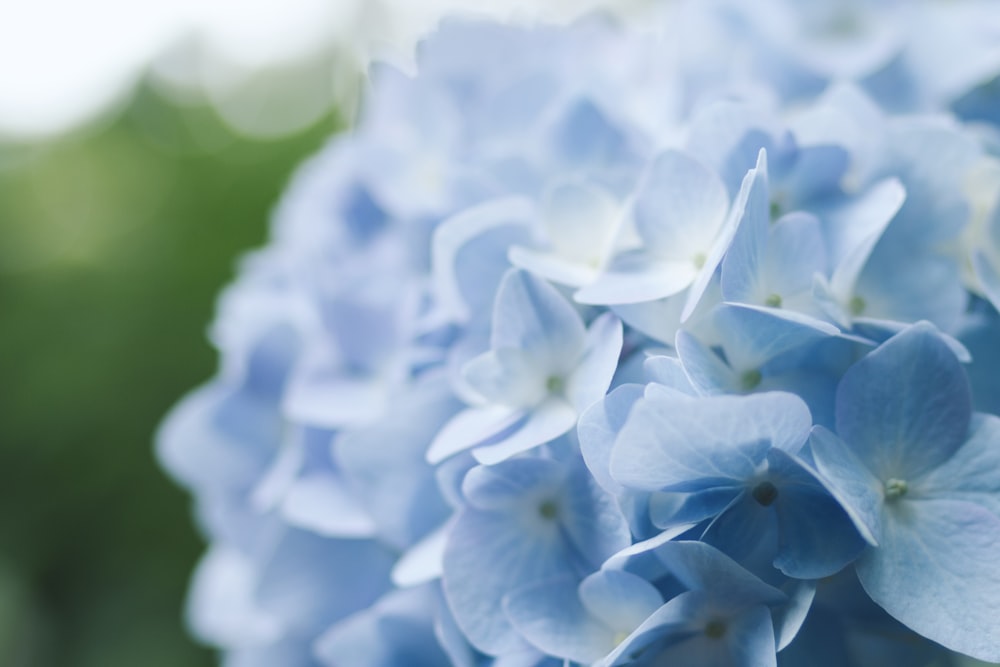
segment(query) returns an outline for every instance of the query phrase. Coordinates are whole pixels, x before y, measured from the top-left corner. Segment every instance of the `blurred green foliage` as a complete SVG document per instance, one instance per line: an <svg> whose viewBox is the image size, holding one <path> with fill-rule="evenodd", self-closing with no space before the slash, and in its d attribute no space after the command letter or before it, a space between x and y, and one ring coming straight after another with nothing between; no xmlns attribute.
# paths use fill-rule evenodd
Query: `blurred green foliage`
<svg viewBox="0 0 1000 667"><path fill-rule="evenodd" d="M269 214L296 165L338 127L330 116L304 133L281 141L253 141L236 137L205 107L174 107L149 88L142 88L119 118L106 127L37 145L0 146L0 665L7 667L195 667L214 663L212 654L188 639L181 618L189 575L204 546L193 527L189 499L157 468L151 444L157 424L177 398L212 375L217 360L204 335L219 289L234 276L234 262L241 252L265 242Z"/></svg>

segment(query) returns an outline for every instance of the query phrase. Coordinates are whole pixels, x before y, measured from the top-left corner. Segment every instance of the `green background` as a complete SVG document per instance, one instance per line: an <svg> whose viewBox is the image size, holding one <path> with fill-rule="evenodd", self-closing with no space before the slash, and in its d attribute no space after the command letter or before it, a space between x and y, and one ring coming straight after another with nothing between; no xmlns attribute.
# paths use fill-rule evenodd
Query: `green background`
<svg viewBox="0 0 1000 667"><path fill-rule="evenodd" d="M0 143L0 665L7 667L197 667L214 663L211 653L186 636L181 613L189 575L205 545L193 528L190 499L159 470L152 449L153 433L165 413L185 392L212 376L217 359L205 336L219 289L233 277L239 254L266 241L268 216L299 161L316 150L339 125L332 115L295 136L278 141L251 140L234 135L207 107L172 105L149 87L142 87L116 119L70 136L33 144Z"/></svg>

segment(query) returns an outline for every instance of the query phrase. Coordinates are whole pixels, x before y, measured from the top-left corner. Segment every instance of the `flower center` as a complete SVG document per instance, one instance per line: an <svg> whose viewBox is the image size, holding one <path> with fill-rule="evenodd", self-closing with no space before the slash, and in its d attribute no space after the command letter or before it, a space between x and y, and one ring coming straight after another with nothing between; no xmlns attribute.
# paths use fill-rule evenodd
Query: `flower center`
<svg viewBox="0 0 1000 667"><path fill-rule="evenodd" d="M904 480L893 478L889 478L884 485L884 491L886 500L889 501L895 500L905 495L908 490L908 483Z"/></svg>
<svg viewBox="0 0 1000 667"><path fill-rule="evenodd" d="M770 506L777 498L779 494L778 489L771 482L765 481L757 484L750 493L756 502L765 507Z"/></svg>
<svg viewBox="0 0 1000 667"><path fill-rule="evenodd" d="M742 389L745 391L749 391L754 389L762 382L762 376L761 371L754 369L743 372L740 379Z"/></svg>
<svg viewBox="0 0 1000 667"><path fill-rule="evenodd" d="M539 515L544 519L549 521L553 520L557 517L559 510L558 506L554 500L546 500L539 504L538 511Z"/></svg>
<svg viewBox="0 0 1000 667"><path fill-rule="evenodd" d="M772 294L767 297L765 301L765 305L776 308L780 308L782 305L782 297L777 294Z"/></svg>
<svg viewBox="0 0 1000 667"><path fill-rule="evenodd" d="M705 625L705 635L711 639L721 639L726 634L727 628L726 623L719 619L712 619Z"/></svg>

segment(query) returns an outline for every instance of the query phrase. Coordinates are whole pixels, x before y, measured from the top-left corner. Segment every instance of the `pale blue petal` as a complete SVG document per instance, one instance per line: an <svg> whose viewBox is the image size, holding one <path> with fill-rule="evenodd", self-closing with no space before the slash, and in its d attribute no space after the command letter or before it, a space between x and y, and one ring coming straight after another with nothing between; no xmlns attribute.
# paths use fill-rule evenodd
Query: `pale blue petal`
<svg viewBox="0 0 1000 667"><path fill-rule="evenodd" d="M825 217L828 226L826 237L833 267L833 275L830 282L833 292L839 299L846 300L852 296L856 281L876 244L905 200L906 193L901 183L895 179L887 179L876 184L862 195L828 212Z"/></svg>
<svg viewBox="0 0 1000 667"><path fill-rule="evenodd" d="M635 664L635 660L654 644L665 639L674 639L674 642L680 642L695 636L699 632L695 625L695 617L707 607L707 595L700 591L688 591L673 597L651 615L610 653L593 667L616 667ZM694 664L682 662L678 664Z"/></svg>
<svg viewBox="0 0 1000 667"><path fill-rule="evenodd" d="M773 565L786 575L800 579L819 579L835 574L857 558L866 546L845 510L800 463L783 451L774 449L768 455L770 473L776 477L772 480L779 489L779 495L773 506L778 518L779 535L778 550Z"/></svg>
<svg viewBox="0 0 1000 667"><path fill-rule="evenodd" d="M756 575L773 583L783 580L784 576L775 569L774 564L779 548L780 526L777 513L770 507L765 507L752 498L749 488L745 487L734 499L732 503L713 520L700 536L702 540L718 549Z"/></svg>
<svg viewBox="0 0 1000 667"><path fill-rule="evenodd" d="M490 465L498 463L515 455L552 440L568 432L577 424L577 411L562 398L552 397L528 412L524 421L515 427L511 433L494 442L475 448L472 453L479 463Z"/></svg>
<svg viewBox="0 0 1000 667"><path fill-rule="evenodd" d="M839 333L838 329L830 324L793 311L765 310L751 306L726 304L716 308L713 314L714 324L722 334L726 353L732 367L740 370L759 369L768 362L782 354L820 341Z"/></svg>
<svg viewBox="0 0 1000 667"><path fill-rule="evenodd" d="M612 476L624 485L647 490L693 490L750 478L771 446L791 452L797 451L804 443L812 422L808 408L797 396L779 392L765 393L742 397L724 396L693 398L670 394L650 384L644 397L634 407L613 448L610 467Z"/></svg>
<svg viewBox="0 0 1000 667"><path fill-rule="evenodd" d="M567 382L566 394L577 413L581 413L604 396L607 392L618 365L623 339L623 328L620 320L610 313L604 313L592 322L587 332L584 354L577 367L571 374Z"/></svg>
<svg viewBox="0 0 1000 667"><path fill-rule="evenodd" d="M581 462L574 464L560 498L556 499L564 538L574 546L584 565L591 571L595 570L614 554L628 547L632 541L628 523L613 496L598 485Z"/></svg>
<svg viewBox="0 0 1000 667"><path fill-rule="evenodd" d="M817 478L838 501L848 514L863 538L873 545L877 546L881 530L882 482L873 475L848 445L824 428L816 425L810 434L809 453L818 473Z"/></svg>
<svg viewBox="0 0 1000 667"><path fill-rule="evenodd" d="M427 462L436 464L454 455L507 430L519 422L523 421L527 415L526 411L502 406L490 406L481 408L470 408L459 413L444 425L430 445L426 455Z"/></svg>
<svg viewBox="0 0 1000 667"><path fill-rule="evenodd" d="M488 402L508 406L528 409L542 400L546 393L547 374L545 367L541 368L538 360L518 349L510 348L502 348L488 351L472 359L462 367L462 378L466 384Z"/></svg>
<svg viewBox="0 0 1000 667"><path fill-rule="evenodd" d="M687 395L694 396L698 394L688 377L679 358L662 355L655 355L647 358L643 363L643 369L646 376L650 381L678 391Z"/></svg>
<svg viewBox="0 0 1000 667"><path fill-rule="evenodd" d="M451 663L436 638L430 616L433 600L425 589L413 589L406 591L396 591L385 596L373 606L338 623L321 635L314 644L314 654L325 664L335 666L346 664L359 667L446 667Z"/></svg>
<svg viewBox="0 0 1000 667"><path fill-rule="evenodd" d="M782 650L794 640L810 612L816 592L817 581L789 579L780 589L789 597L788 602L772 610L772 618L775 631L775 638L778 652Z"/></svg>
<svg viewBox="0 0 1000 667"><path fill-rule="evenodd" d="M506 462L500 466L477 466L468 471L462 483L462 492L471 506L483 510L505 510L527 501L537 494L539 489L557 489L561 487L565 479L567 472L558 462L547 459L517 459Z"/></svg>
<svg viewBox="0 0 1000 667"><path fill-rule="evenodd" d="M726 217L728 198L724 184L714 172L690 156L673 150L668 150L658 156L653 163L635 202L635 222L637 231L651 254L670 259L690 262L697 253L706 253Z"/></svg>
<svg viewBox="0 0 1000 667"><path fill-rule="evenodd" d="M766 256L771 223L770 210L770 194L768 184L766 154L765 150L761 148L756 168L758 174L753 180L748 193L742 218L733 238L732 243L722 263L721 285L723 298L729 301L753 303L757 301L760 285L762 266L766 260Z"/></svg>
<svg viewBox="0 0 1000 667"><path fill-rule="evenodd" d="M658 342L668 345L672 345L675 335L681 326L680 315L686 298L683 292L671 297L635 304L613 304L610 309L628 326Z"/></svg>
<svg viewBox="0 0 1000 667"><path fill-rule="evenodd" d="M859 342L876 345L885 342L895 335L903 331L910 326L911 322L905 322L859 317L853 322L853 331ZM972 361L972 356L969 350L958 340L952 336L941 331L935 331L937 335L948 347L960 362L967 364Z"/></svg>
<svg viewBox="0 0 1000 667"><path fill-rule="evenodd" d="M289 523L327 537L359 538L374 537L377 533L377 524L360 500L334 474L318 474L305 477L294 482L283 499L281 507L282 514Z"/></svg>
<svg viewBox="0 0 1000 667"><path fill-rule="evenodd" d="M837 390L836 422L838 433L870 471L883 481L893 478L905 480L914 478L943 463L956 451L967 435L971 413L971 396L968 382L956 356L941 339L932 325L920 322L898 334L851 367L844 375Z"/></svg>
<svg viewBox="0 0 1000 667"><path fill-rule="evenodd" d="M519 650L524 644L502 611L502 599L512 590L565 573L569 557L557 530L526 532L523 520L497 512L464 511L459 517L451 533L444 555L443 583L445 595L456 622L471 643L481 651L496 655Z"/></svg>
<svg viewBox="0 0 1000 667"><path fill-rule="evenodd" d="M669 541L657 547L655 553L671 573L690 590L707 591L713 595L717 594L729 604L735 606L759 604L780 604L787 601L787 596L779 590L767 584L749 572L716 548L702 542L684 541Z"/></svg>
<svg viewBox="0 0 1000 667"><path fill-rule="evenodd" d="M512 265L555 283L572 287L581 287L593 282L600 274L598 269L592 266L573 262L552 253L535 250L518 246L511 248L508 254L509 260Z"/></svg>
<svg viewBox="0 0 1000 667"><path fill-rule="evenodd" d="M579 587L579 598L588 612L599 619L616 633L630 633L638 627L664 603L662 596L654 586L644 579L628 572L617 570L601 570L585 578Z"/></svg>
<svg viewBox="0 0 1000 667"><path fill-rule="evenodd" d="M467 209L443 222L436 228L432 243L432 263L435 292L449 315L459 321L466 321L489 313L501 278L510 266L507 260L507 249L513 245L531 245L533 241L530 228L535 216L534 208L527 200L519 198L507 198L492 201Z"/></svg>
<svg viewBox="0 0 1000 667"><path fill-rule="evenodd" d="M814 274L827 275L828 267L827 252L819 220L813 215L803 212L795 212L784 216L773 225L768 243L768 251L762 267L763 281L770 293L762 295L765 300L772 294L782 297L783 306L794 309L802 307L800 295L807 294L811 291Z"/></svg>
<svg viewBox="0 0 1000 667"><path fill-rule="evenodd" d="M919 489L920 497L943 498L973 502L982 505L1000 517L1000 428L1000 417L987 414L974 414L971 422L969 436L966 441L951 458L913 483Z"/></svg>
<svg viewBox="0 0 1000 667"><path fill-rule="evenodd" d="M687 321L695 311L725 255L739 226L747 205L747 200L756 182L767 176L756 169L751 169L746 175L725 222L722 227L697 276L689 289L687 298L681 316L681 322Z"/></svg>
<svg viewBox="0 0 1000 667"><path fill-rule="evenodd" d="M446 521L437 529L431 532L401 555L392 569L391 575L393 583L400 588L404 588L424 583L439 578L443 570L443 559L444 551L453 521Z"/></svg>
<svg viewBox="0 0 1000 667"><path fill-rule="evenodd" d="M714 487L687 494L675 494L653 493L650 499L650 519L658 528L666 528L681 525L693 525L718 515L731 505L743 491L743 486L734 481L730 486ZM680 496L679 502L676 496Z"/></svg>
<svg viewBox="0 0 1000 667"><path fill-rule="evenodd" d="M727 625L726 641L732 661L730 664L736 667L775 667L777 663L774 629L770 612L766 607L758 606L747 610L731 620Z"/></svg>
<svg viewBox="0 0 1000 667"><path fill-rule="evenodd" d="M595 618L583 605L578 594L579 579L565 575L532 585L516 589L505 597L503 605L507 617L517 631L530 643L548 654L577 662L590 663L603 657L613 649L615 631Z"/></svg>
<svg viewBox="0 0 1000 667"><path fill-rule="evenodd" d="M366 426L384 414L388 407L389 394L387 383L380 378L372 376L353 377L346 375L338 368L314 367L295 374L290 382L282 404L282 411L295 421L326 428L345 428Z"/></svg>
<svg viewBox="0 0 1000 667"><path fill-rule="evenodd" d="M549 283L526 272L512 269L503 277L497 292L492 321L491 349L508 348L518 349L548 364L548 370L555 373L569 371L575 364L584 345L585 335L584 324L574 307Z"/></svg>
<svg viewBox="0 0 1000 667"><path fill-rule="evenodd" d="M951 500L908 500L904 498L886 507L880 546L868 550L857 563L857 575L868 594L890 614L917 632L949 648L989 662L1000 662L1000 632L996 621L1000 612L1000 518L976 504Z"/></svg>
<svg viewBox="0 0 1000 667"><path fill-rule="evenodd" d="M664 259L649 255L642 251L629 251L614 258L604 273L593 282L574 292L574 298L577 302L587 304L612 305L641 303L671 296L682 291L692 283L699 271L692 261Z"/></svg>
<svg viewBox="0 0 1000 667"><path fill-rule="evenodd" d="M940 255L936 250L914 250L901 245L883 243L876 249L858 280L855 293L863 300L864 307L857 315L900 321L909 323L924 319L934 323L943 330L955 330L967 308L969 295L962 281L960 266L953 258Z"/></svg>
<svg viewBox="0 0 1000 667"><path fill-rule="evenodd" d="M780 178L782 191L788 194L796 208L801 207L806 208L811 204L839 194L838 187L850 163L851 154L842 147L837 145L812 145L792 148L792 157L794 161L789 170Z"/></svg>
<svg viewBox="0 0 1000 667"><path fill-rule="evenodd" d="M443 377L426 379L415 384L411 393L397 397L394 416L365 429L340 434L333 445L333 456L357 498L374 517L384 539L402 548L408 546L441 523L451 511L441 494L433 469L426 461L426 450L438 431L460 406Z"/></svg>
<svg viewBox="0 0 1000 667"><path fill-rule="evenodd" d="M612 244L622 218L620 208L615 198L602 188L591 183L570 181L558 183L544 194L542 222L556 254L578 264L591 265L600 265Z"/></svg>
<svg viewBox="0 0 1000 667"><path fill-rule="evenodd" d="M580 449L587 466L594 478L604 489L617 494L623 491L623 487L612 479L609 470L610 458L613 444L632 407L643 396L644 386L636 384L626 384L613 390L601 401L594 404L580 416L577 428Z"/></svg>
<svg viewBox="0 0 1000 667"><path fill-rule="evenodd" d="M371 604L391 586L389 575L394 559L390 550L371 540L326 539L305 531L289 530L282 538L259 573L256 583L255 599L262 608L283 620L287 632L306 635L321 632L334 622ZM339 591L337 596L329 596L331 590ZM355 567L357 563L366 563L364 568Z"/></svg>
<svg viewBox="0 0 1000 667"><path fill-rule="evenodd" d="M728 365L711 349L685 330L677 331L675 347L689 382L699 394L709 395L727 393L739 393L742 388L737 373Z"/></svg>

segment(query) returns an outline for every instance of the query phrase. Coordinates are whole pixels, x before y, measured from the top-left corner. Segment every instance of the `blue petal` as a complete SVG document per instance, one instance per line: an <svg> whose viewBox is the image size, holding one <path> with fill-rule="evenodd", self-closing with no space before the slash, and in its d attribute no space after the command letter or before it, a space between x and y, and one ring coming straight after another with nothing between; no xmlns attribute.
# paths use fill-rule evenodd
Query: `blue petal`
<svg viewBox="0 0 1000 667"><path fill-rule="evenodd" d="M809 305L801 295L810 294L814 274L827 275L828 266L827 253L819 221L815 216L802 212L796 212L784 216L773 225L769 242L769 249L762 267L762 275L770 293L761 296L766 300L772 293L781 297L783 306L795 309L801 309Z"/></svg>
<svg viewBox="0 0 1000 667"><path fill-rule="evenodd" d="M690 381L679 358L662 355L648 356L643 363L643 369L646 376L650 381L678 391L687 395L694 396L698 394Z"/></svg>
<svg viewBox="0 0 1000 667"><path fill-rule="evenodd" d="M675 347L688 379L692 386L701 394L709 395L727 393L739 393L742 389L737 373L711 349L687 331L679 330L676 337Z"/></svg>
<svg viewBox="0 0 1000 667"><path fill-rule="evenodd" d="M609 467L612 448L615 439L632 407L643 396L644 386L636 384L626 384L613 390L601 401L596 403L583 413L578 422L577 431L581 452L588 468L597 482L608 491L617 494L625 489L611 478Z"/></svg>
<svg viewBox="0 0 1000 667"><path fill-rule="evenodd" d="M466 475L462 485L462 493L473 507L483 510L497 510L506 509L525 502L547 490L561 488L566 476L566 471L558 462L546 459L515 459L496 466L478 466L470 470Z"/></svg>
<svg viewBox="0 0 1000 667"><path fill-rule="evenodd" d="M650 255L643 251L636 250L623 253L614 258L603 274L593 282L574 292L574 298L578 303L608 305L633 304L661 299L679 293L689 286L699 271L691 260L665 259Z"/></svg>
<svg viewBox="0 0 1000 667"><path fill-rule="evenodd" d="M838 501L845 510L864 539L873 545L877 545L881 531L882 482L875 477L855 454L849 446L823 427L816 426L810 435L809 452L819 474L817 478Z"/></svg>
<svg viewBox="0 0 1000 667"><path fill-rule="evenodd" d="M976 504L952 500L908 500L904 498L886 508L880 546L868 550L857 563L858 577L871 598L893 616L917 632L949 648L989 662L1000 662L1000 633L996 621L1000 613L1000 518Z"/></svg>
<svg viewBox="0 0 1000 667"><path fill-rule="evenodd" d="M757 169L752 169L746 175L728 216L689 291L681 317L682 322L687 321L695 311L725 255L729 248L743 217L751 191L759 180L766 178L766 174ZM762 151L758 158L758 164L764 155Z"/></svg>
<svg viewBox="0 0 1000 667"><path fill-rule="evenodd" d="M765 310L749 306L726 304L716 308L713 314L713 322L723 335L723 343L730 365L738 370L759 369L768 362L782 354L823 340L839 333L836 327L811 317L790 311Z"/></svg>
<svg viewBox="0 0 1000 667"><path fill-rule="evenodd" d="M780 490L774 507L778 516L779 530L778 552L773 565L788 576L800 579L819 579L834 574L857 558L866 545L843 508L804 467L783 451L774 449L769 454L769 472L775 476L775 484Z"/></svg>
<svg viewBox="0 0 1000 667"><path fill-rule="evenodd" d="M608 654L615 646L615 631L595 618L583 605L578 594L579 579L565 575L514 590L504 598L503 607L507 617L518 632L530 643L548 654L577 662L590 663Z"/></svg>
<svg viewBox="0 0 1000 667"><path fill-rule="evenodd" d="M743 216L722 265L722 293L725 300L752 303L757 301L762 264L765 260L771 223L770 212L770 196L767 177L766 152L761 149L757 167L758 175L754 179L748 192Z"/></svg>
<svg viewBox="0 0 1000 667"><path fill-rule="evenodd" d="M811 610L816 591L817 582L789 579L780 589L790 598L787 603L772 610L772 618L775 630L775 637L778 651L782 650L792 642L805 622Z"/></svg>
<svg viewBox="0 0 1000 667"><path fill-rule="evenodd" d="M282 538L258 576L255 598L262 608L282 618L287 632L305 635L321 632L334 622L370 605L390 587L389 575L394 557L388 549L370 540L325 539L304 531L289 530ZM339 591L335 597L328 594L331 590ZM357 563L365 563L365 568L358 568Z"/></svg>
<svg viewBox="0 0 1000 667"><path fill-rule="evenodd" d="M624 485L647 490L693 490L750 478L771 446L794 452L804 443L812 422L808 409L799 397L781 392L765 393L743 397L723 396L692 398L671 394L650 384L644 398L637 403L620 433L611 455L611 475Z"/></svg>
<svg viewBox="0 0 1000 667"><path fill-rule="evenodd" d="M442 304L453 318L461 322L487 315L492 307L497 288L504 274L510 267L507 257L507 249L513 245L531 245L530 225L534 216L534 209L526 199L508 198L489 202L465 210L441 223L434 232L432 251L435 291Z"/></svg>
<svg viewBox="0 0 1000 667"><path fill-rule="evenodd" d="M547 400L527 413L526 419L509 434L498 441L483 445L473 450L473 455L478 462L489 465L496 464L513 456L556 438L570 431L577 422L577 411L563 399L554 397Z"/></svg>
<svg viewBox="0 0 1000 667"><path fill-rule="evenodd" d="M564 536L574 547L586 566L593 571L615 553L631 545L631 535L628 524L613 496L600 487L581 462L573 461L569 477L558 502L560 514L559 518Z"/></svg>
<svg viewBox="0 0 1000 667"><path fill-rule="evenodd" d="M481 651L496 655L517 650L525 646L502 611L502 599L512 590L562 574L572 560L555 526L533 526L528 531L520 515L495 512L465 511L460 514L449 538L444 555L443 584L446 598L458 625L471 643Z"/></svg>
<svg viewBox="0 0 1000 667"><path fill-rule="evenodd" d="M896 179L887 179L876 184L862 195L828 212L825 217L827 246L830 252L834 271L830 283L834 294L840 299L845 301L851 298L856 281L876 244L903 203L907 193Z"/></svg>
<svg viewBox="0 0 1000 667"><path fill-rule="evenodd" d="M969 438L949 460L919 479L917 483L921 497L934 498L946 498L978 503L1000 517L1000 477L997 473L1000 468L1000 417L987 414L975 414L971 421Z"/></svg>
<svg viewBox="0 0 1000 667"><path fill-rule="evenodd" d="M683 541L669 541L657 547L655 553L671 573L690 590L706 591L719 596L733 606L761 604L779 604L787 601L787 596L779 590L767 584L749 572L719 550L703 542Z"/></svg>
<svg viewBox="0 0 1000 667"><path fill-rule="evenodd" d="M941 464L953 454L966 437L971 416L971 396L968 382L956 357L930 324L918 323L898 334L850 368L844 375L837 390L836 424L838 433L870 471L883 481L893 478L904 480L911 479Z"/></svg>
<svg viewBox="0 0 1000 667"><path fill-rule="evenodd" d="M637 231L651 254L668 259L690 262L697 253L704 253L712 243L725 218L729 201L725 187L717 175L698 161L683 153L669 149L658 156L653 163L646 180L639 192L635 205L635 222Z"/></svg>
<svg viewBox="0 0 1000 667"><path fill-rule="evenodd" d="M566 393L575 410L580 413L599 400L606 394L618 365L623 339L623 329L620 320L610 313L604 313L595 319L587 330L585 350L575 370L573 370L567 382Z"/></svg>
<svg viewBox="0 0 1000 667"><path fill-rule="evenodd" d="M574 367L584 346L585 338L585 328L580 316L570 303L550 284L523 271L511 270L503 278L498 289L493 316L491 339L491 349L508 348L518 349L544 360L550 364L550 372L567 372Z"/></svg>
<svg viewBox="0 0 1000 667"><path fill-rule="evenodd" d="M585 578L579 587L579 597L587 611L617 633L623 632L630 633L638 627L663 604L662 596L653 585L644 579L628 572L617 570L601 570Z"/></svg>
<svg viewBox="0 0 1000 667"><path fill-rule="evenodd" d="M436 464L454 455L490 438L506 431L524 421L527 415L526 411L501 405L467 409L459 413L445 424L432 441L427 451L426 460L432 464Z"/></svg>

